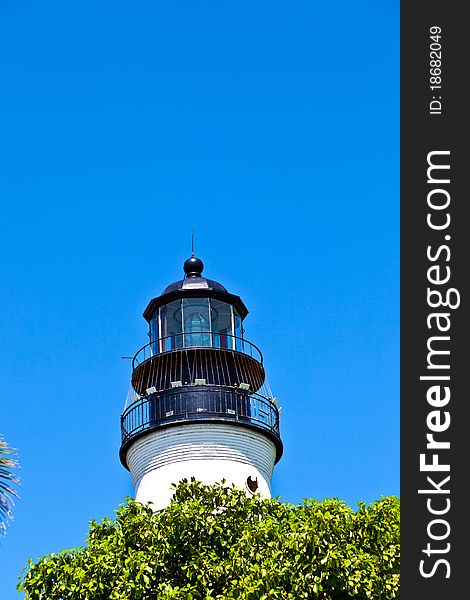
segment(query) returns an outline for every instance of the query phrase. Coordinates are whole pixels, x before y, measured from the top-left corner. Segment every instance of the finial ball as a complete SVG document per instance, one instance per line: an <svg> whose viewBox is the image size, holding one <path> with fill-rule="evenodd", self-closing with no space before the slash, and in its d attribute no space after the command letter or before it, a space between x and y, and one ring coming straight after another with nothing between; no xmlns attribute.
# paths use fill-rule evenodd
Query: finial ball
<svg viewBox="0 0 470 600"><path fill-rule="evenodd" d="M199 258L191 257L186 260L183 267L186 276L193 277L197 277L201 276L204 266L203 262Z"/></svg>

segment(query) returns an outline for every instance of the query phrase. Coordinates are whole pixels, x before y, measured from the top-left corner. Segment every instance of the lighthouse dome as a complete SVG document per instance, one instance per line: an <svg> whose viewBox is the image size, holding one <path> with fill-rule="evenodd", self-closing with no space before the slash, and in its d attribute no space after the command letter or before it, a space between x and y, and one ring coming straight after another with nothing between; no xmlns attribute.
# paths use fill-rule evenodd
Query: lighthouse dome
<svg viewBox="0 0 470 600"><path fill-rule="evenodd" d="M144 317L149 323L156 315L159 308L173 301L191 298L211 298L232 305L242 320L248 315L248 311L242 300L239 296L229 293L223 285L216 281L207 278L202 275L204 265L201 259L192 256L185 261L183 268L185 275L183 279L174 282L167 286L160 295L152 299L144 312Z"/></svg>
<svg viewBox="0 0 470 600"><path fill-rule="evenodd" d="M185 261L183 268L186 276L181 280L176 281L165 288L162 294L166 294L177 291L182 290L203 289L212 290L224 293L228 293L226 288L222 285L214 280L208 279L202 276L204 265L202 260L193 256Z"/></svg>

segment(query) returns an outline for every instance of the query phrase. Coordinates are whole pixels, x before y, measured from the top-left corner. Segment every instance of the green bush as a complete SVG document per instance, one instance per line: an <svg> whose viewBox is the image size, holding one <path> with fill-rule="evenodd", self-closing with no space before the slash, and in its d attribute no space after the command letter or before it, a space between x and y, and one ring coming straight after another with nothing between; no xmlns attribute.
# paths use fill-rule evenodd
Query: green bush
<svg viewBox="0 0 470 600"><path fill-rule="evenodd" d="M334 600L399 598L399 500L395 497L385 497L367 506L361 502L355 512L338 499L319 501L309 499L296 506L275 499L248 498L243 491L218 485L207 486L192 480L179 483L169 508L154 514L151 509L130 499L117 510L115 520L105 519L100 523L92 521L85 545L79 548L45 556L35 563L31 561L18 588L28 600L80 600L229 599L329 599Z"/></svg>

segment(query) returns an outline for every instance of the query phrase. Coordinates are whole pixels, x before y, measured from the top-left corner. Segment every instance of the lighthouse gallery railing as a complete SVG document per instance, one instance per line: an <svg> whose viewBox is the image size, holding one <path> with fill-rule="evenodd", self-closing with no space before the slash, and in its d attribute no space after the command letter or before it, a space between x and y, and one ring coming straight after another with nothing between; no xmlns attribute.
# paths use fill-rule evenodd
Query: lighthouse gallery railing
<svg viewBox="0 0 470 600"><path fill-rule="evenodd" d="M133 358L132 367L134 369L147 360L157 355L178 350L190 348L213 348L221 350L231 350L245 354L253 358L263 365L263 357L261 352L256 345L243 338L227 333L206 332L190 332L174 334L160 338L147 344L138 351Z"/></svg>
<svg viewBox="0 0 470 600"><path fill-rule="evenodd" d="M268 431L277 438L280 438L279 425L279 411L274 403L258 394L240 391L236 389L218 389L212 386L201 393L201 386L191 386L178 391L167 391L150 395L134 402L123 413L121 419L122 445L124 446L132 438L146 431L182 421L188 422L200 420L213 421L221 420L239 422L239 424L250 424Z"/></svg>

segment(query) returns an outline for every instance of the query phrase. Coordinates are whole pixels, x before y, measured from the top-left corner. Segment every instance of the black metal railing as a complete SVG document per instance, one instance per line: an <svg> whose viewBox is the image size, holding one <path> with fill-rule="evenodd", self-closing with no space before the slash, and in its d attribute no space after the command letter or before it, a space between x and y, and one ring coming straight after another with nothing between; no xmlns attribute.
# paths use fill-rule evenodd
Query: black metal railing
<svg viewBox="0 0 470 600"><path fill-rule="evenodd" d="M133 358L132 366L134 370L139 365L154 356L182 349L191 348L214 348L224 350L232 350L249 356L263 364L263 357L261 352L257 346L245 339L228 333L204 332L190 332L171 335L160 338L144 346L137 352Z"/></svg>
<svg viewBox="0 0 470 600"><path fill-rule="evenodd" d="M279 412L274 402L258 394L236 389L221 389L214 386L188 386L179 391L171 390L160 393L155 393L139 399L131 404L123 413L121 417L122 447L126 446L133 437L140 435L144 432L181 421L190 422L197 420L223 420L236 421L241 424L252 425L266 430L280 441L279 422Z"/></svg>

